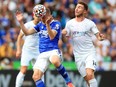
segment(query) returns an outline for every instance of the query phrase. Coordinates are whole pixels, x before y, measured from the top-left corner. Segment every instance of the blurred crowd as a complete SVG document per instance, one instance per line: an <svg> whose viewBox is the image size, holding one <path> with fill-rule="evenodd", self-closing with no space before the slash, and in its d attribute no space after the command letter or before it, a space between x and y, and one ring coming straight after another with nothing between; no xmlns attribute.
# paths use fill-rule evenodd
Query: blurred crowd
<svg viewBox="0 0 116 87"><path fill-rule="evenodd" d="M33 7L37 4L42 4L50 8L52 13L53 17L61 22L62 28L63 29L64 29L66 22L75 16L74 14L74 10L76 5L79 0L0 0L0 69L4 68L7 69L12 69L13 64L12 63L17 60L15 56L16 50L16 45L17 37L19 33L20 29L19 23L17 21L15 17L15 14L16 10L20 10L23 12L24 16L24 22L30 21L33 19L32 16L32 11ZM89 7L87 18L90 18L97 26L100 32L102 32L105 36L107 38L103 41L101 41L101 42L96 39L96 37L92 37L93 41L94 45L95 44L97 52L97 56L98 64L97 70L102 70L100 71L109 70L116 70L114 67L116 62L116 0L81 0L79 1L83 1L87 3ZM59 42L60 47L62 50L64 58L64 61L74 61L74 57L72 52L71 39L68 40L70 41L66 44L62 43L62 41Z"/></svg>

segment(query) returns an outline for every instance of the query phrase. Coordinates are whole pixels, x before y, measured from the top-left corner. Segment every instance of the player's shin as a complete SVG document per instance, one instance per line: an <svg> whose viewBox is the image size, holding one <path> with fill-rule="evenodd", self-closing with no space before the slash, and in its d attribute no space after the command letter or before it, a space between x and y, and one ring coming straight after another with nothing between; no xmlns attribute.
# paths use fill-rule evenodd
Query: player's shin
<svg viewBox="0 0 116 87"><path fill-rule="evenodd" d="M21 72L19 72L16 78L16 83L15 87L21 87L23 83L25 74L24 74Z"/></svg>
<svg viewBox="0 0 116 87"><path fill-rule="evenodd" d="M64 79L66 83L66 84L71 83L71 79L69 78L68 74L65 69L63 65L59 65L61 66L57 67L57 71L61 74Z"/></svg>

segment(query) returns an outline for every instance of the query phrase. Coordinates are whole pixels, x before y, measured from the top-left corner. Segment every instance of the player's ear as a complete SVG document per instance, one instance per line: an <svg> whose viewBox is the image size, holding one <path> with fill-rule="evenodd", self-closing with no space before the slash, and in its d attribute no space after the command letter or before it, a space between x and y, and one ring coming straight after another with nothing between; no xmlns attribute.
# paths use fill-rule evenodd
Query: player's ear
<svg viewBox="0 0 116 87"><path fill-rule="evenodd" d="M84 14L88 13L87 12L87 10L84 10Z"/></svg>
<svg viewBox="0 0 116 87"><path fill-rule="evenodd" d="M87 12L89 11L85 10L84 11L84 16L87 16Z"/></svg>

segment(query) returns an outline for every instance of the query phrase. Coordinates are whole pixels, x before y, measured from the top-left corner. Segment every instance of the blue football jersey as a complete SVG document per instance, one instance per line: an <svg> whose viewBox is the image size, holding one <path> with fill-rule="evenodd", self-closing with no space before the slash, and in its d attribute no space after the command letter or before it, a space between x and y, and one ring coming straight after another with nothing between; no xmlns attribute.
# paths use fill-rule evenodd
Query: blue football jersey
<svg viewBox="0 0 116 87"><path fill-rule="evenodd" d="M59 49L58 44L59 39L61 34L61 25L59 21L55 20L53 20L50 24L50 26L52 30L56 30L57 33L54 39L52 40L51 41L47 31L46 25L44 23L40 22L34 27L37 32L39 32L39 49L40 53L53 50L55 49Z"/></svg>

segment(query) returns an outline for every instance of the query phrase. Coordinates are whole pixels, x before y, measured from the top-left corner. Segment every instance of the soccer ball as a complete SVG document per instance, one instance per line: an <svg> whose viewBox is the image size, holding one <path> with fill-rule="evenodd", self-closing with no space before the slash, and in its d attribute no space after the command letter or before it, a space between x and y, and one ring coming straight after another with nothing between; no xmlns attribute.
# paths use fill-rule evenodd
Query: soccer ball
<svg viewBox="0 0 116 87"><path fill-rule="evenodd" d="M33 8L33 14L35 14L35 16L41 18L39 17L43 17L46 13L46 9L44 5L39 5L41 4L37 5Z"/></svg>

